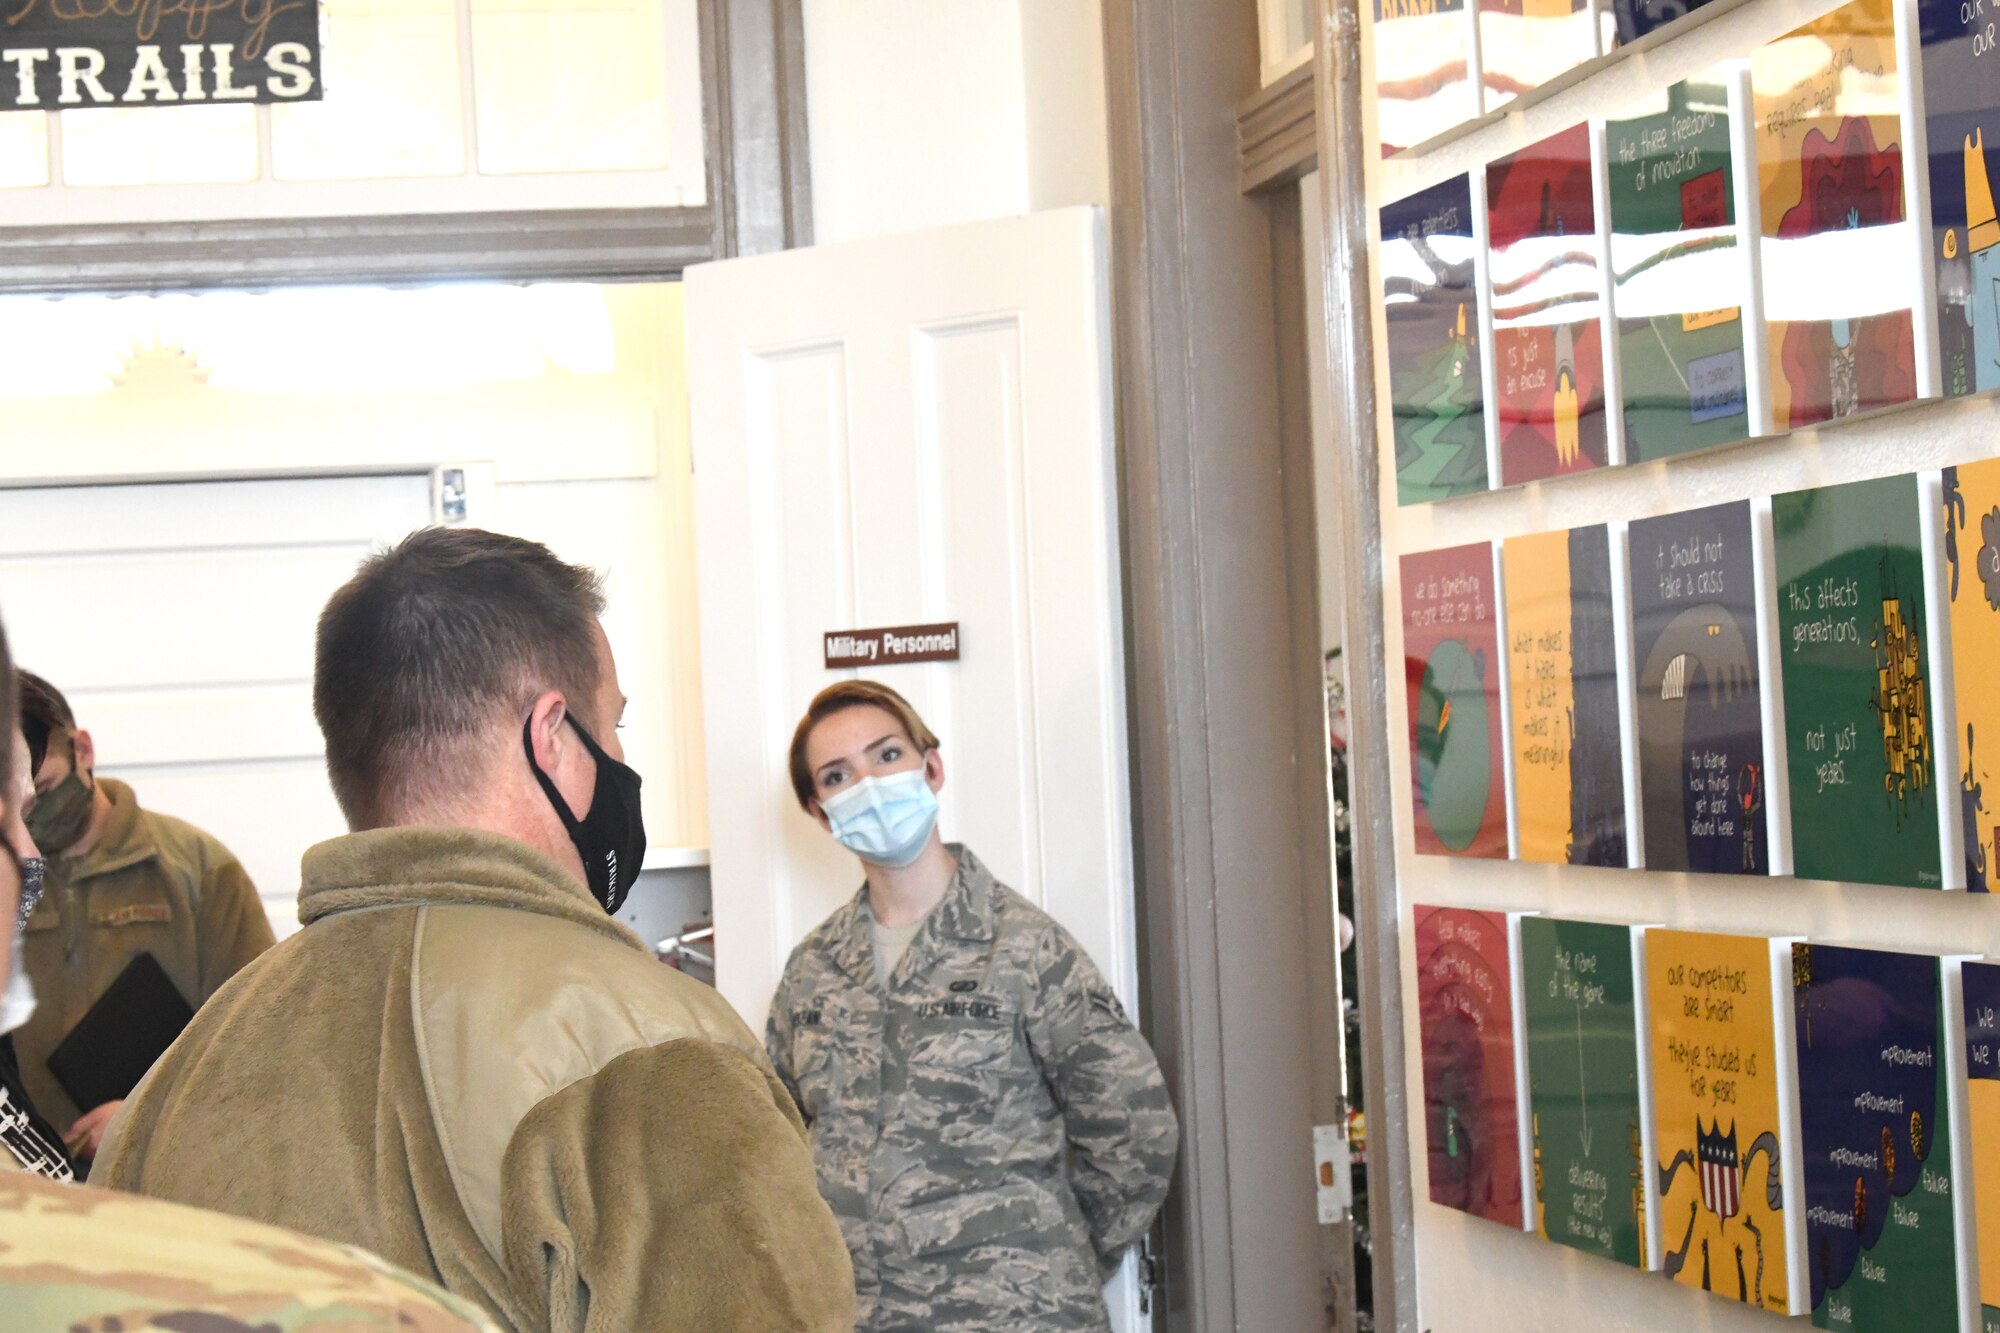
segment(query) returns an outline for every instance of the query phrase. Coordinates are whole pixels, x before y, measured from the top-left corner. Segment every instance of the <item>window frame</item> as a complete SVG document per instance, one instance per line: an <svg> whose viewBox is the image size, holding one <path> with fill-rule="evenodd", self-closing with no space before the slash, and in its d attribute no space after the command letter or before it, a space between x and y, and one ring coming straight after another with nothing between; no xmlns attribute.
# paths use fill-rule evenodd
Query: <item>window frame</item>
<svg viewBox="0 0 2000 1333"><path fill-rule="evenodd" d="M810 178L807 139L802 0L698 0L706 202L698 206L443 212L236 220L0 226L0 291L19 293L188 290L311 284L441 281L672 280L692 263L810 244Z"/></svg>

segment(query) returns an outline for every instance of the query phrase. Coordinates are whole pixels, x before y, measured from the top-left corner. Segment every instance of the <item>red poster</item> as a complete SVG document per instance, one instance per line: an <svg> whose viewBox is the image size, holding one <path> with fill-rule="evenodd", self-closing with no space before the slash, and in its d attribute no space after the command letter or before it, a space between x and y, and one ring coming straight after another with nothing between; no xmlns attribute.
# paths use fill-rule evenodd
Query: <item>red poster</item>
<svg viewBox="0 0 2000 1333"><path fill-rule="evenodd" d="M1408 692L1415 849L1420 854L1502 858L1508 857L1493 553L1489 542L1402 556L1402 606Z"/></svg>
<svg viewBox="0 0 2000 1333"><path fill-rule="evenodd" d="M1503 914L1417 905L1414 910L1420 1038L1424 1071L1425 1131L1431 1201L1514 1227L1524 1226L1522 1154L1508 922Z"/></svg>

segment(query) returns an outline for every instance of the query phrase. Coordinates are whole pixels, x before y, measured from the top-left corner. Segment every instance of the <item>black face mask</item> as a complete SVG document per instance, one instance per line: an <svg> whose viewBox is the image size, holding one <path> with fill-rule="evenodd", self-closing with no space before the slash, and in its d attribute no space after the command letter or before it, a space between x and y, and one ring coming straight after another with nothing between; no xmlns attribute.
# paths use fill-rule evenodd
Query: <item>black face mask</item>
<svg viewBox="0 0 2000 1333"><path fill-rule="evenodd" d="M588 816L578 821L550 778L537 766L532 745L531 722L524 724L523 737L529 765L564 826L583 863L588 889L610 915L618 913L639 873L646 847L640 799L641 778L634 770L607 755L572 714L565 717L596 762L595 786Z"/></svg>

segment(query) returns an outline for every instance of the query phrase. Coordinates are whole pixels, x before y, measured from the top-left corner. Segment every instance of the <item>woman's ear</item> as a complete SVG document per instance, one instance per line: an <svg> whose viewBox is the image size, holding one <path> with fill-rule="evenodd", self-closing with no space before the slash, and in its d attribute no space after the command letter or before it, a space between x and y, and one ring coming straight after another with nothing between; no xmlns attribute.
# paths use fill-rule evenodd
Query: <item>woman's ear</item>
<svg viewBox="0 0 2000 1333"><path fill-rule="evenodd" d="M831 822L817 798L809 798L805 811L827 832L831 833Z"/></svg>
<svg viewBox="0 0 2000 1333"><path fill-rule="evenodd" d="M927 784L934 793L940 791L944 783L944 767L940 748L934 747L925 753L924 769L927 779Z"/></svg>

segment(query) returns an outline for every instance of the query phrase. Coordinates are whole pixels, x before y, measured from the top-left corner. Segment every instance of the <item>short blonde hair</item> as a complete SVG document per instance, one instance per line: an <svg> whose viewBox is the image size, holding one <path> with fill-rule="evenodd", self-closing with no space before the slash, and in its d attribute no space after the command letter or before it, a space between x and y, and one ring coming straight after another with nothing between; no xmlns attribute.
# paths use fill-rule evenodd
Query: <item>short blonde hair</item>
<svg viewBox="0 0 2000 1333"><path fill-rule="evenodd" d="M939 740L910 703L894 689L874 681L857 679L837 682L825 688L814 697L795 729L789 750L789 772L794 792L801 809L810 813L814 796L813 777L806 754L809 737L818 724L838 713L860 706L873 706L885 710L901 725L911 742L925 754L940 747Z"/></svg>

